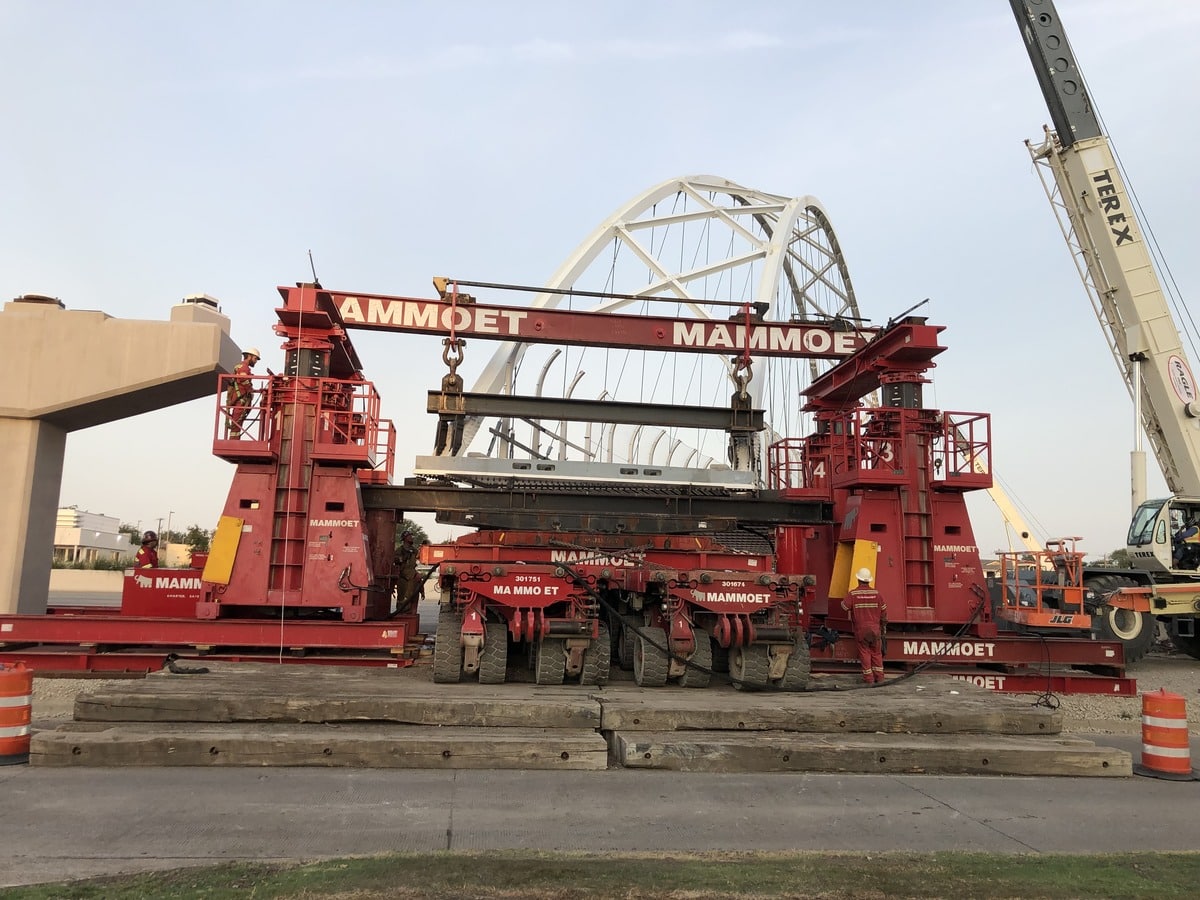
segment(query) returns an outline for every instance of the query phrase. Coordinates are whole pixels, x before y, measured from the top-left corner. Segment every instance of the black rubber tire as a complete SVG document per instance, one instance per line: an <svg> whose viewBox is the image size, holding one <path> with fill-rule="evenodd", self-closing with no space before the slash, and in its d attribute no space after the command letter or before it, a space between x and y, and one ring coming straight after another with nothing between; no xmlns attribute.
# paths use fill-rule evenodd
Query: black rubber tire
<svg viewBox="0 0 1200 900"><path fill-rule="evenodd" d="M708 633L696 627L693 631L695 643L695 649L693 653L688 659L684 673L680 676L679 683L682 687L691 688L706 688L710 684L712 667L712 640Z"/></svg>
<svg viewBox="0 0 1200 900"><path fill-rule="evenodd" d="M1200 660L1200 636L1192 636L1170 635L1170 639L1173 646L1180 652L1194 659Z"/></svg>
<svg viewBox="0 0 1200 900"><path fill-rule="evenodd" d="M666 684L669 670L668 655L663 648L667 647L667 637L665 631L660 628L647 626L642 629L642 634L636 635L634 640L633 667L635 683L642 687L658 687Z"/></svg>
<svg viewBox="0 0 1200 900"><path fill-rule="evenodd" d="M480 684L503 684L506 679L508 640L508 627L502 623L486 623L485 628L484 643L480 654L478 676Z"/></svg>
<svg viewBox="0 0 1200 900"><path fill-rule="evenodd" d="M715 673L729 673L729 649L721 646L714 639L712 647L712 668Z"/></svg>
<svg viewBox="0 0 1200 900"><path fill-rule="evenodd" d="M580 678L581 685L603 685L607 683L610 675L612 642L607 624L600 623L598 636L584 652L583 662Z"/></svg>
<svg viewBox="0 0 1200 900"><path fill-rule="evenodd" d="M435 683L457 683L461 679L463 654L461 643L461 619L457 611L449 605L441 605L439 612L439 617L435 640L433 666L433 679Z"/></svg>
<svg viewBox="0 0 1200 900"><path fill-rule="evenodd" d="M768 646L764 645L752 645L745 647L731 648L729 656L730 677L734 687L739 690L752 690L764 688L768 684L769 668Z"/></svg>
<svg viewBox="0 0 1200 900"><path fill-rule="evenodd" d="M809 650L805 641L801 638L797 640L790 655L782 678L779 683L780 690L794 692L807 690L811 672L811 664Z"/></svg>
<svg viewBox="0 0 1200 900"><path fill-rule="evenodd" d="M1107 641L1120 641L1124 649L1124 660L1127 665L1141 660L1153 645L1156 637L1157 621L1153 616L1129 610L1108 607L1092 613L1092 632L1095 639ZM1084 584L1099 596L1106 595L1119 588L1135 586L1136 582L1130 578L1114 575L1102 575L1087 580Z"/></svg>
<svg viewBox="0 0 1200 900"><path fill-rule="evenodd" d="M634 617L626 616L621 619L620 630L617 636L617 661L621 669L632 672L635 644L636 646L636 633L633 629L641 626L641 622Z"/></svg>
<svg viewBox="0 0 1200 900"><path fill-rule="evenodd" d="M535 683L542 685L559 685L563 683L566 663L564 643L562 639L550 638L543 638L537 646L535 661Z"/></svg>

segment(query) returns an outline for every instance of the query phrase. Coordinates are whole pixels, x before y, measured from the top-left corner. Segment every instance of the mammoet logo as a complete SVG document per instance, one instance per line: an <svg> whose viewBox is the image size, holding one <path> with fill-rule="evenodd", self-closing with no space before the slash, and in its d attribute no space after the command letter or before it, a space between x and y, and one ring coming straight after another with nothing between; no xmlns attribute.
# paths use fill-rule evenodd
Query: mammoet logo
<svg viewBox="0 0 1200 900"><path fill-rule="evenodd" d="M999 691L1003 691L1006 680L1006 676L979 675L959 674L949 676L953 679L969 683L992 690Z"/></svg>
<svg viewBox="0 0 1200 900"><path fill-rule="evenodd" d="M583 550L559 550L550 550L550 561L554 563L568 563L609 566L614 567L633 567L644 561L645 554L639 552L620 557L599 555L591 551Z"/></svg>
<svg viewBox="0 0 1200 900"><path fill-rule="evenodd" d="M724 604L739 603L766 606L772 601L773 597L771 593L761 592L717 591L709 592L694 590L693 592L698 602L713 604Z"/></svg>
<svg viewBox="0 0 1200 900"><path fill-rule="evenodd" d="M357 519L311 519L309 523L310 527L358 527L360 523Z"/></svg>
<svg viewBox="0 0 1200 900"><path fill-rule="evenodd" d="M469 305L449 306L441 302L379 298L344 297L340 302L339 312L346 323L389 325L411 329L457 331L514 336L520 335L520 323L530 316L526 311L473 308Z"/></svg>
<svg viewBox="0 0 1200 900"><path fill-rule="evenodd" d="M831 354L839 356L850 355L862 342L861 336L851 332L833 332L819 328L794 328L786 329L769 325L744 326L698 321L694 323L674 323L673 342L678 347L696 346L731 350L744 348L782 352Z"/></svg>
<svg viewBox="0 0 1200 900"><path fill-rule="evenodd" d="M977 547L972 545L938 545L934 544L934 552L977 552Z"/></svg>
<svg viewBox="0 0 1200 900"><path fill-rule="evenodd" d="M200 590L202 579L198 576L187 577L169 576L156 576L154 580L154 587L161 590L166 589Z"/></svg>
<svg viewBox="0 0 1200 900"><path fill-rule="evenodd" d="M907 656L928 657L934 656L941 657L962 657L989 658L994 656L996 643L976 641L948 641L904 640L902 653Z"/></svg>

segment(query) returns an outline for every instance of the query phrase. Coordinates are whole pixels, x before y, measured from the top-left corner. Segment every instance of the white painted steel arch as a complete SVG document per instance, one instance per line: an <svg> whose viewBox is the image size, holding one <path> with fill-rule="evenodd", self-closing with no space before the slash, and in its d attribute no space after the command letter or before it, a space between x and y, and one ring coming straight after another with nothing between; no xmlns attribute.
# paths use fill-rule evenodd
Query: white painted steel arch
<svg viewBox="0 0 1200 900"><path fill-rule="evenodd" d="M733 304L752 302L767 304L767 320L859 318L859 311L844 256L823 206L812 196L790 198L749 188L716 176L699 175L669 179L635 196L597 226L562 263L532 305L726 319L737 311ZM544 348L510 342L499 346L469 390L476 392L556 395L725 406L733 389L728 358L573 347L557 363ZM552 458L580 458L568 450L588 446L587 459L662 465L688 458L700 466L727 461L724 434L678 433L652 428L614 440L613 430L594 441L581 428L569 439L570 423L543 423L541 431L516 423L512 429L515 445L494 436L509 424L499 422L491 431L489 455L523 455L520 444ZM800 391L827 362L755 359L750 389L756 405L766 409L773 437L800 434ZM572 297L572 289L634 295L637 299ZM485 449L471 446L484 422L469 422L461 451ZM759 469L760 458L748 467Z"/></svg>

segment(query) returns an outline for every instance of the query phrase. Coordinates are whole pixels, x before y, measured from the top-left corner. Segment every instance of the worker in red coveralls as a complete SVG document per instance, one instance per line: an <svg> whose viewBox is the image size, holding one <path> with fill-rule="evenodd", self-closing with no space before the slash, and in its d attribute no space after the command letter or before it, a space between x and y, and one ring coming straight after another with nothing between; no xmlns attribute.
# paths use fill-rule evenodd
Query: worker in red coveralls
<svg viewBox="0 0 1200 900"><path fill-rule="evenodd" d="M156 533L152 531L145 531L141 545L135 556L135 567L139 569L158 567L158 556L157 551L158 539Z"/></svg>
<svg viewBox="0 0 1200 900"><path fill-rule="evenodd" d="M251 376L253 367L261 357L258 348L250 348L243 352L242 361L236 366L228 383L226 401L231 421L230 436L240 438L243 432L243 423L247 417L254 401L254 390Z"/></svg>
<svg viewBox="0 0 1200 900"><path fill-rule="evenodd" d="M856 575L858 586L847 594L841 605L849 613L861 662L863 681L868 684L884 682L884 671L882 653L882 637L887 624L886 603L880 593L869 585L873 574L868 568L861 568Z"/></svg>

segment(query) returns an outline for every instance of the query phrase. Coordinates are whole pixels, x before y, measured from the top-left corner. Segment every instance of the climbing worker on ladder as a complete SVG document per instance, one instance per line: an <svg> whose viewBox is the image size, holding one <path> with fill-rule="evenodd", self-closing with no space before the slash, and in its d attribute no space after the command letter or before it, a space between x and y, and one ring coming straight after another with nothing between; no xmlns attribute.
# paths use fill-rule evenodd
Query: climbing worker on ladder
<svg viewBox="0 0 1200 900"><path fill-rule="evenodd" d="M243 351L242 360L235 368L228 383L226 398L230 418L229 437L240 438L244 431L244 423L254 402L254 390L251 376L253 367L261 357L258 349L253 347Z"/></svg>
<svg viewBox="0 0 1200 900"><path fill-rule="evenodd" d="M886 603L881 594L869 585L873 574L865 566L856 573L857 587L849 592L841 604L850 616L861 663L863 681L868 684L884 682L884 672L882 652L883 635L887 624Z"/></svg>

